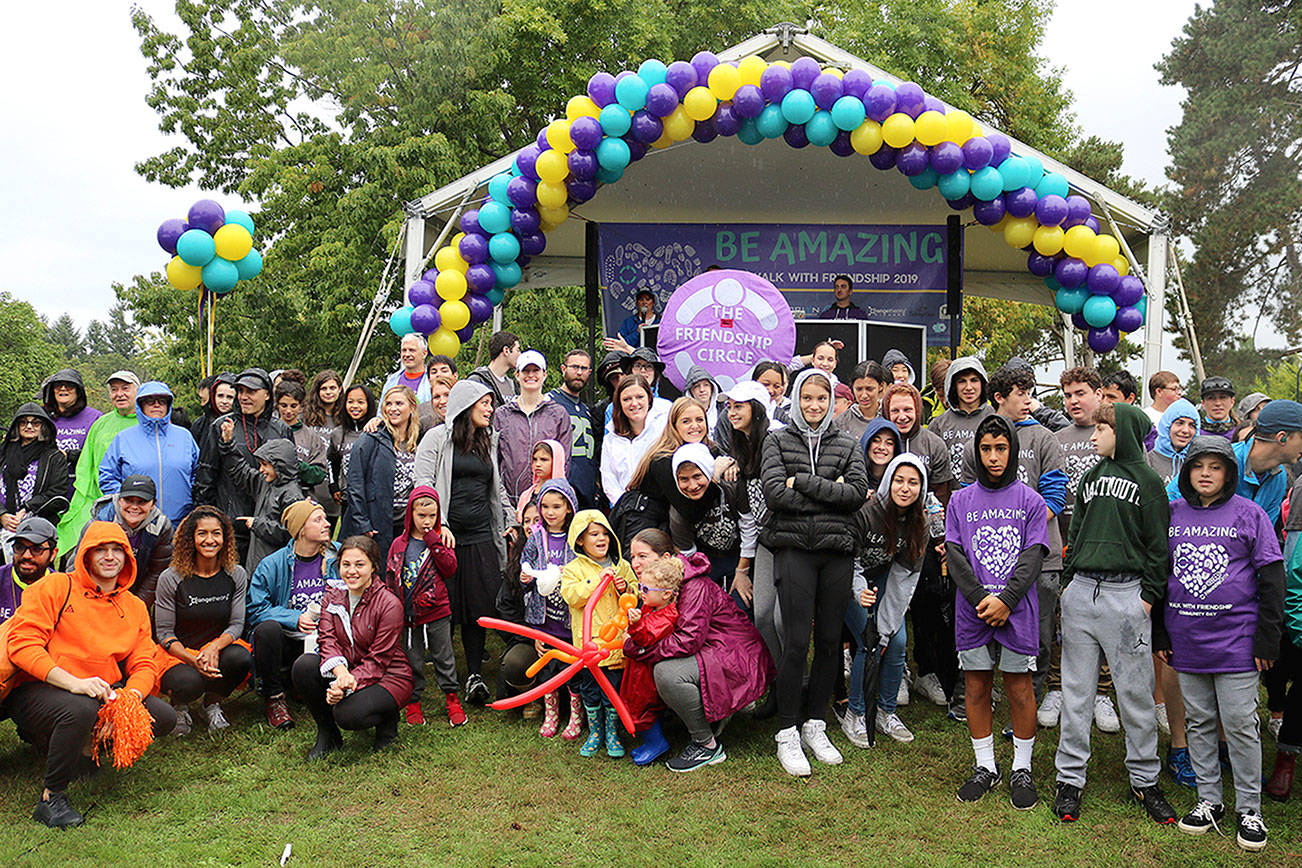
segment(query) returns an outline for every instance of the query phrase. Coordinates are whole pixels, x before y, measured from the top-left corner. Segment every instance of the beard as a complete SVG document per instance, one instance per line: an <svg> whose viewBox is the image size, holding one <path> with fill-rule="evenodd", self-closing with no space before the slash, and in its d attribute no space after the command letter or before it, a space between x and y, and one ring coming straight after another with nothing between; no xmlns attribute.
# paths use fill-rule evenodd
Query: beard
<svg viewBox="0 0 1302 868"><path fill-rule="evenodd" d="M587 379L579 377L564 377L564 383L567 390L573 393L577 393L586 385Z"/></svg>

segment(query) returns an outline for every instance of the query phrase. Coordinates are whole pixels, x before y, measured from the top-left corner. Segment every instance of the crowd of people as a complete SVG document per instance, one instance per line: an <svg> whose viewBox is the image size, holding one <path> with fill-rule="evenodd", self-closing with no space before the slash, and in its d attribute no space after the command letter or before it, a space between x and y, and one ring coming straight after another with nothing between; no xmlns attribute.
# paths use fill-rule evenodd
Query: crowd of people
<svg viewBox="0 0 1302 868"><path fill-rule="evenodd" d="M1295 546L1302 516L1288 510L1302 452L1302 405L1256 393L1239 400L1228 377L1204 378L1194 404L1171 372L1157 372L1142 389L1130 374L1072 367L1059 377L1063 411L1040 403L1033 367L1015 357L991 371L975 356L934 362L923 385L902 352L858 363L846 384L836 378L838 347L823 342L807 357L763 361L727 391L695 367L676 400L656 352L631 340L655 312L644 305L600 360L577 348L558 360L560 386L545 392L549 360L507 331L491 336L487 364L465 373L411 335L401 340L399 366L378 395L331 372L243 370L205 379L194 414L183 414L170 387L118 370L106 382L110 413L91 410L78 372L61 370L13 417L0 454L0 648L13 671L3 675L1 714L48 757L36 819L54 827L81 823L66 789L83 772L99 704L118 691L136 691L160 734L229 727L222 705L246 683L261 697L269 727L287 730L304 707L318 733L309 759L340 749L343 730L371 730L377 750L436 713L454 727L468 723L467 708L539 686L562 669L544 642L488 632L478 619L503 618L577 645L587 607L594 630L623 640L600 664L636 724L629 734L597 679L586 672L523 709L542 737L579 741L578 750L686 772L726 761L722 726L739 712L774 719L777 761L792 776L844 760L828 733L830 719L853 748L914 740L901 708L917 698L941 705L970 732L974 763L956 798L976 802L1007 779L1011 805L1027 810L1039 802L1031 756L1038 729L1059 728L1052 811L1065 822L1080 817L1093 729L1124 733L1130 793L1153 820L1196 835L1223 822L1222 766L1233 772L1236 839L1245 850L1266 846L1260 796L1288 799L1302 731L1302 557ZM1263 784L1258 688L1264 681L1276 759ZM996 761L993 707L1008 699L1012 759ZM1197 795L1187 812L1174 811L1158 783L1163 771ZM690 740L675 754L662 723L678 718ZM831 316L851 316L848 279ZM427 664L439 691L426 698Z"/></svg>

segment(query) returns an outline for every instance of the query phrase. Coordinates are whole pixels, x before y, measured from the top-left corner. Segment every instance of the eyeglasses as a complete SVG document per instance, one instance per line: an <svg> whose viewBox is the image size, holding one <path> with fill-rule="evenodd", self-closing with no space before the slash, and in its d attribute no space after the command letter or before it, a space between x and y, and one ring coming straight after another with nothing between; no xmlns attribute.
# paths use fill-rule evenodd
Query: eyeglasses
<svg viewBox="0 0 1302 868"><path fill-rule="evenodd" d="M1177 385L1162 387L1161 388L1178 394L1182 394L1184 390L1182 386L1177 384Z"/></svg>
<svg viewBox="0 0 1302 868"><path fill-rule="evenodd" d="M28 417L30 418L23 418L17 421L18 427L40 427L41 423L39 419Z"/></svg>
<svg viewBox="0 0 1302 868"><path fill-rule="evenodd" d="M579 365L567 364L563 366L564 368L578 372L591 372L591 365Z"/></svg>
<svg viewBox="0 0 1302 868"><path fill-rule="evenodd" d="M649 372L654 371L654 366L648 362L642 361L643 362L634 363L631 369L636 372Z"/></svg>
<svg viewBox="0 0 1302 868"><path fill-rule="evenodd" d="M672 592L672 589L660 588L639 583L638 586L640 593L644 595L651 592L663 593L667 594Z"/></svg>
<svg viewBox="0 0 1302 868"><path fill-rule="evenodd" d="M165 405L171 402L164 396L147 396L139 399L139 403L143 405L161 404Z"/></svg>
<svg viewBox="0 0 1302 868"><path fill-rule="evenodd" d="M36 544L21 540L14 541L13 547L15 554L22 554L27 553L38 554L53 547L50 543L42 543Z"/></svg>

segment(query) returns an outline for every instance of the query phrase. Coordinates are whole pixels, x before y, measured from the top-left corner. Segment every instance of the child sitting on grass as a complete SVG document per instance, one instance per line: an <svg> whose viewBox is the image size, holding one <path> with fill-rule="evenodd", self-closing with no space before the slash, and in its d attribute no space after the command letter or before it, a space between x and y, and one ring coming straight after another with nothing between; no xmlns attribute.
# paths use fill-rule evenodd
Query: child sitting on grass
<svg viewBox="0 0 1302 868"><path fill-rule="evenodd" d="M594 638L617 617L619 597L628 591L635 577L630 566L621 556L619 543L604 515L596 510L583 510L576 515L571 523L567 541L576 555L563 569L561 575L561 594L570 607L572 641L577 645L582 643L584 609L604 574L609 573L615 577L600 597L594 609L591 627ZM589 724L589 736L580 749L580 756L592 756L602 746L603 736L608 756L618 759L626 754L618 732L618 715L594 676L585 669L575 678ZM599 665L615 690L619 690L624 662L623 649L616 647Z"/></svg>
<svg viewBox="0 0 1302 868"><path fill-rule="evenodd" d="M639 581L640 607L628 610L628 638L644 648L649 648L674 631L678 620L677 597L684 579L684 564L678 557L656 560L644 569ZM634 723L634 734L645 733L645 741L651 745L668 747L661 729L660 717L666 708L657 691L652 664L626 659L620 694ZM634 749L633 758L638 765L648 764L661 754L663 749L639 763L649 752L638 753L640 749Z"/></svg>

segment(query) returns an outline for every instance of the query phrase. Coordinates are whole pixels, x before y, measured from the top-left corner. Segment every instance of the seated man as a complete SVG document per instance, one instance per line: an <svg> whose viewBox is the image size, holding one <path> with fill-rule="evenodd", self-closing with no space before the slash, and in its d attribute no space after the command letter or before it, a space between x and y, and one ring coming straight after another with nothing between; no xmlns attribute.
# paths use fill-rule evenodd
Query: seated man
<svg viewBox="0 0 1302 868"><path fill-rule="evenodd" d="M13 547L14 559L12 563L0 566L0 623L6 622L17 611L25 590L48 573L57 556L57 532L53 524L38 516L28 516L20 522L14 535Z"/></svg>

